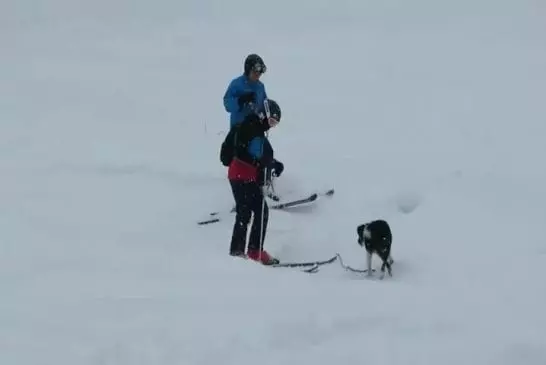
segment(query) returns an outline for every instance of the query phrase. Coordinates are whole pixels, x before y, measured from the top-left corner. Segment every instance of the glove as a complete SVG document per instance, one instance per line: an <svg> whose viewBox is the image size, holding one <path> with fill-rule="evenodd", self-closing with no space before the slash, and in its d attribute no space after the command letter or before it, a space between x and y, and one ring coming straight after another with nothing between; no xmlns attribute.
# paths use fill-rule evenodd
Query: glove
<svg viewBox="0 0 546 365"><path fill-rule="evenodd" d="M238 104L240 109L242 109L244 105L248 104L249 103L254 102L256 97L256 93L254 92L247 92L243 94L238 98Z"/></svg>
<svg viewBox="0 0 546 365"><path fill-rule="evenodd" d="M272 175L276 177L280 177L283 171L284 171L284 167L283 163L277 160L273 160L272 167L272 171L273 169Z"/></svg>
<svg viewBox="0 0 546 365"><path fill-rule="evenodd" d="M269 185L272 181L272 177L278 177L282 172L284 168L283 164L276 160L270 161L272 162L262 161L258 166L258 183L260 186Z"/></svg>

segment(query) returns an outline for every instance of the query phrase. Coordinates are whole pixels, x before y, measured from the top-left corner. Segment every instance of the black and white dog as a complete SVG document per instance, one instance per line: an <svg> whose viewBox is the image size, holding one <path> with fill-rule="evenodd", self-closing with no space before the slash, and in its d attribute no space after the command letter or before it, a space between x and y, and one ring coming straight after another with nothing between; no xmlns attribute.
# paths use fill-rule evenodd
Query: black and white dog
<svg viewBox="0 0 546 365"><path fill-rule="evenodd" d="M392 270L391 266L393 262L391 255L392 233L389 224L384 220L376 220L360 225L357 228L358 244L366 249L367 253L367 272L370 276L372 272L372 256L374 253L378 255L383 262L381 268L382 276L384 276L385 268L391 277L392 275Z"/></svg>

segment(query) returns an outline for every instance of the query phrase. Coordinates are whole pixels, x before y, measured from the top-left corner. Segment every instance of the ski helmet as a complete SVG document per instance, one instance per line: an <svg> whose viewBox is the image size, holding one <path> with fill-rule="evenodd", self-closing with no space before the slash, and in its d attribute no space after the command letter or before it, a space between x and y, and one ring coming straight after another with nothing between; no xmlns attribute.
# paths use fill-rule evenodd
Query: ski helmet
<svg viewBox="0 0 546 365"><path fill-rule="evenodd" d="M251 71L262 73L262 74L266 72L267 68L263 60L259 55L255 54L251 54L246 57L244 64L244 71L245 75L249 75Z"/></svg>
<svg viewBox="0 0 546 365"><path fill-rule="evenodd" d="M269 99L266 101L268 102L269 110L270 117L276 119L279 123L281 119L281 109L279 105L275 100Z"/></svg>

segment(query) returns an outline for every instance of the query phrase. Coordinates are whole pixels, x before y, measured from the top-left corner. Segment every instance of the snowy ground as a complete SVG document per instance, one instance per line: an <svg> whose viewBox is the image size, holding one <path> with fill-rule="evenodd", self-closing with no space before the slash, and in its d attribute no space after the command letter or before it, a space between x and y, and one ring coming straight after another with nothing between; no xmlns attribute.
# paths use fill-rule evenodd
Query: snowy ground
<svg viewBox="0 0 546 365"><path fill-rule="evenodd" d="M546 272L546 247L542 229L546 216L546 171L544 167L546 121L546 8L541 1L461 1L457 2L345 0L338 2L315 0L264 2L211 0L205 1L6 1L0 3L0 363L24 365L216 364L450 364L539 365L546 363ZM217 152L229 122L220 100L229 81L240 73L245 55L260 52L270 69L263 79L269 93L283 107L283 121L270 135L278 156L287 166L278 184L279 193L293 196L333 186L337 195L296 213L272 212L266 247L284 260L325 259L339 252L350 266L364 267L364 252L356 245L355 226L369 219L386 218L393 227L394 277L379 283L348 273L335 263L312 276L294 270L266 268L227 256L233 218L202 228L195 224L211 210L230 209L233 200Z"/></svg>

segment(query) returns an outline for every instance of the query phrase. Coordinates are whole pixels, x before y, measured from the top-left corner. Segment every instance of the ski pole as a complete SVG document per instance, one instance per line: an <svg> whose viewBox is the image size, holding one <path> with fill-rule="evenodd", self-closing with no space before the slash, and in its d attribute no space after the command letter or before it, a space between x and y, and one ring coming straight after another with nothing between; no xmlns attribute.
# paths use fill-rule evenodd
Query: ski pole
<svg viewBox="0 0 546 365"><path fill-rule="evenodd" d="M260 236L260 242L259 259L260 263L263 249L264 225L264 218L265 206L266 202L264 189L262 189L262 202L261 213ZM266 98L263 103L264 103L264 109L266 114L267 122L269 122L270 112L268 101ZM264 187L265 185L265 181L268 175L268 166L266 166L264 172L265 176L264 177ZM267 140L269 134L267 130L265 134Z"/></svg>

